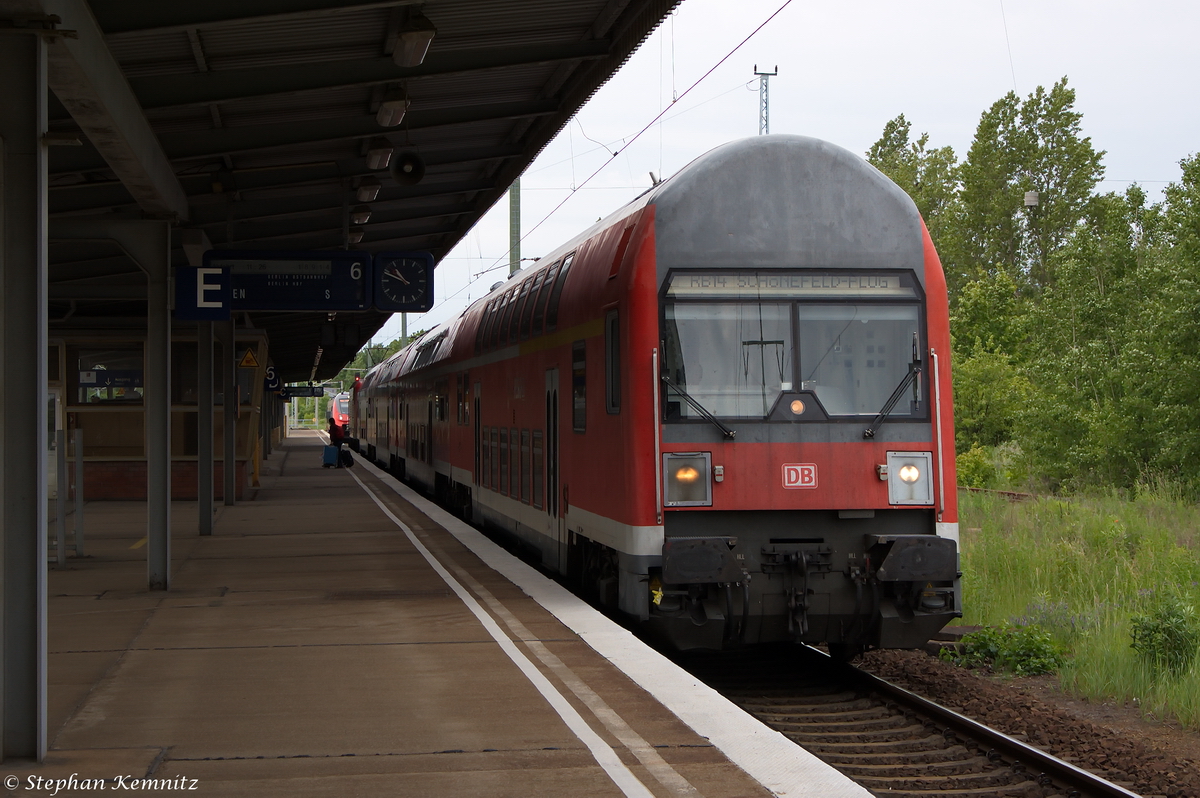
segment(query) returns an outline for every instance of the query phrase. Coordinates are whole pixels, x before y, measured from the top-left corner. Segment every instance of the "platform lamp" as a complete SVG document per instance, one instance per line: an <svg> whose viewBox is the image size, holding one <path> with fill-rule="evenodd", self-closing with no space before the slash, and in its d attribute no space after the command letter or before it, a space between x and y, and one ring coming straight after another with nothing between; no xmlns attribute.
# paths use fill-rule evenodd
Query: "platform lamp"
<svg viewBox="0 0 1200 798"><path fill-rule="evenodd" d="M347 239L349 244L359 244L363 239L365 231L362 227L351 227L348 232Z"/></svg>
<svg viewBox="0 0 1200 798"><path fill-rule="evenodd" d="M410 102L405 92L401 90L389 90L384 95L377 113L376 119L378 124L383 127L394 127L399 125L402 121L409 106Z"/></svg>
<svg viewBox="0 0 1200 798"><path fill-rule="evenodd" d="M372 210L370 206L364 204L355 206L350 211L350 223L354 225L362 225L368 223L372 214Z"/></svg>
<svg viewBox="0 0 1200 798"><path fill-rule="evenodd" d="M388 169L394 150L392 143L388 139L381 137L374 137L368 141L366 154L367 168L373 171Z"/></svg>
<svg viewBox="0 0 1200 798"><path fill-rule="evenodd" d="M410 12L407 19L400 28L393 56L394 63L401 67L415 67L422 64L437 30L432 22L419 10Z"/></svg>
<svg viewBox="0 0 1200 798"><path fill-rule="evenodd" d="M381 188L381 184L378 180L372 177L365 177L360 182L356 192L356 200L361 203L366 203L374 201L378 195Z"/></svg>

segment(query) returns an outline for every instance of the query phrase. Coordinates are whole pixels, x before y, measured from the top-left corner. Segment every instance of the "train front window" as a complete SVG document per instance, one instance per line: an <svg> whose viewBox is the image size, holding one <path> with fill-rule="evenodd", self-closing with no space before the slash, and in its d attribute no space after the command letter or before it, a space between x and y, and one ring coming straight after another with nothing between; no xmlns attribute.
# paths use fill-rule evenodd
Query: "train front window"
<svg viewBox="0 0 1200 798"><path fill-rule="evenodd" d="M734 303L670 304L666 309L664 372L670 380L714 416L726 418L763 418L769 413L781 393L792 388L793 356L792 329L789 304ZM668 418L687 419L704 417L678 392L668 387L665 402Z"/></svg>
<svg viewBox="0 0 1200 798"><path fill-rule="evenodd" d="M912 342L919 329L919 308L915 305L862 304L798 305L800 349L800 389L813 391L829 415L876 415L907 373L912 361ZM920 382L915 403L912 394L902 398L890 415L905 416L920 412Z"/></svg>

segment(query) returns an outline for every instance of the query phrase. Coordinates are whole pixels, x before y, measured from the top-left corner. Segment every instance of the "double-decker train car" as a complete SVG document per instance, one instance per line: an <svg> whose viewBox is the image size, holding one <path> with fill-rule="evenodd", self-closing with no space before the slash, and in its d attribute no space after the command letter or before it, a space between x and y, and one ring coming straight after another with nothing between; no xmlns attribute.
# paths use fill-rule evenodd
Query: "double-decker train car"
<svg viewBox="0 0 1200 798"><path fill-rule="evenodd" d="M943 270L912 199L881 173L847 150L812 138L774 134L718 147L501 285L449 322L431 330L370 373L357 393L352 426L367 454L470 519L509 537L589 598L624 614L676 647L717 647L774 641L825 643L842 655L873 647L917 647L961 612L947 293Z"/></svg>

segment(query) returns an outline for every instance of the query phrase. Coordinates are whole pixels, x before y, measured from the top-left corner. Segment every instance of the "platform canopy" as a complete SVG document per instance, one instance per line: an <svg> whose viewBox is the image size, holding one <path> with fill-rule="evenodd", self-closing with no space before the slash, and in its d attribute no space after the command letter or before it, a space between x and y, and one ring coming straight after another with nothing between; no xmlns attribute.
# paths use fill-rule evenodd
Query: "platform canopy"
<svg viewBox="0 0 1200 798"><path fill-rule="evenodd" d="M51 144L49 188L50 232L50 317L52 330L141 326L145 313L145 281L137 266L110 241L54 241L55 219L84 215L95 219L166 218L178 222L173 261L182 266L208 243L219 249L303 249L428 250L439 260L460 240L588 98L612 75L680 0L429 0L425 3L288 0L0 0L3 18L41 19L73 33L50 46L49 67ZM380 327L388 314L371 311L316 318L310 313L252 312L238 319L268 332L272 360L285 382L333 376ZM380 163L389 149L393 159L415 153L426 169L420 182L400 185Z"/></svg>

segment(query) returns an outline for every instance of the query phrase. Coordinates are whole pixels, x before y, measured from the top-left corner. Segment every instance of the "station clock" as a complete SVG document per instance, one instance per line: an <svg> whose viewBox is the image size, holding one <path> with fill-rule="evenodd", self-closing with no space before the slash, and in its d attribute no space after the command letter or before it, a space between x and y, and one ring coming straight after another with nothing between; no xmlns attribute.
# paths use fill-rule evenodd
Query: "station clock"
<svg viewBox="0 0 1200 798"><path fill-rule="evenodd" d="M374 261L375 284L374 289L374 304L379 310L395 312L424 312L430 310L433 304L433 283L434 261L430 252L386 252L376 254Z"/></svg>

